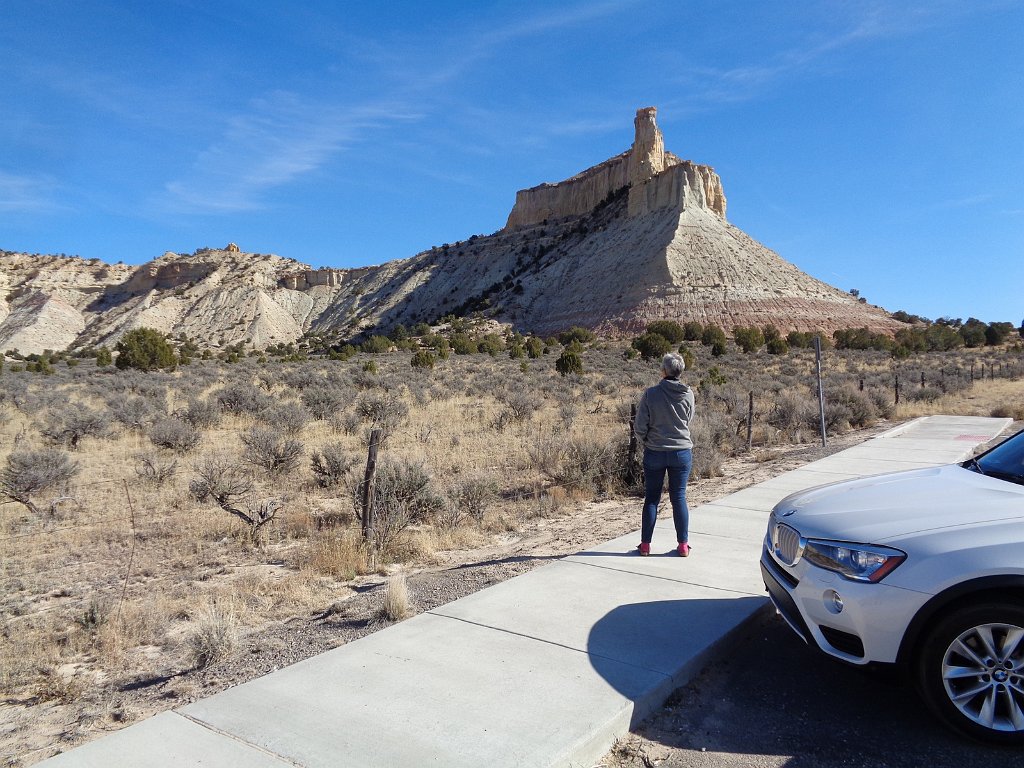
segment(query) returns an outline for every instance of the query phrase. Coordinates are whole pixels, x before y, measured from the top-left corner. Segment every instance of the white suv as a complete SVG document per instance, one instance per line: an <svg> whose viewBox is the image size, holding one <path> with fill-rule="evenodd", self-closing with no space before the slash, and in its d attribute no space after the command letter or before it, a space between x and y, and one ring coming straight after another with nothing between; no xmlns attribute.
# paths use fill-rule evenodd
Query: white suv
<svg viewBox="0 0 1024 768"><path fill-rule="evenodd" d="M776 608L798 635L830 655L853 664L898 664L911 673L927 705L948 725L966 735L991 741L1024 745L1024 431L966 463L864 478L802 491L783 499L771 512L761 564L765 585Z"/></svg>

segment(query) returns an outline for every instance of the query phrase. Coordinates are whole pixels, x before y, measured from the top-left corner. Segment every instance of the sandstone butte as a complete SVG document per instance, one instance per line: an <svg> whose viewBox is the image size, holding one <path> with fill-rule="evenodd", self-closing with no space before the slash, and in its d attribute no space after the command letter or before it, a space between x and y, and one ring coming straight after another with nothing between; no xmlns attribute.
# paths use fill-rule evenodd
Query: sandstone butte
<svg viewBox="0 0 1024 768"><path fill-rule="evenodd" d="M609 336L634 335L653 319L715 323L725 328L772 323L784 332L862 327L890 333L902 326L886 312L813 278L728 223L722 182L711 167L686 161L665 150L654 107L637 110L632 148L564 181L519 191L505 227L496 233L430 249L409 258L356 269L317 269L279 256L242 252L236 244L184 254L169 253L138 267L72 257L30 255L0 251L0 351L38 352L114 343L127 330L145 325L176 336L183 333L201 345L220 346L244 341L257 348L298 339L305 332L333 334L342 339L366 330L434 321L447 314L466 315L476 311L524 331L548 334L579 324Z"/></svg>

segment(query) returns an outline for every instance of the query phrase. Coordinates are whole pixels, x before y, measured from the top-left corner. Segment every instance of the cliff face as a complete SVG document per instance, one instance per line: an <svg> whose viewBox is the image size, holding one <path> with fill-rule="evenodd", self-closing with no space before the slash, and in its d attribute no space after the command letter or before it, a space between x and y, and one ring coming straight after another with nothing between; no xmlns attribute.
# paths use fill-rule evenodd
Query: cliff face
<svg viewBox="0 0 1024 768"><path fill-rule="evenodd" d="M562 182L542 185L517 192L515 204L507 220L506 230L539 224L546 220L580 216L587 213L613 193L629 186L629 216L641 215L682 199L689 204L706 208L725 218L726 202L720 179L710 167L691 163L665 151L663 136L656 123L656 107L638 109L634 122L635 136L631 149ZM683 165L687 170L673 174L670 178L660 178L668 171Z"/></svg>
<svg viewBox="0 0 1024 768"><path fill-rule="evenodd" d="M481 312L524 330L546 334L581 324L611 335L635 334L656 318L717 324L725 328L772 323L782 330L826 331L858 326L889 333L902 326L885 312L813 278L728 223L722 182L712 168L686 161L666 151L653 107L637 111L632 149L562 182L520 191L506 227L497 233L422 252L410 258L358 269L320 269L276 256L242 252L236 245L187 255L168 253L140 267L104 264L98 260L0 253L0 350L18 349L22 353L113 343L128 329L145 325L213 347L244 341L257 348L295 340L309 331L345 338L369 328L429 322L444 315Z"/></svg>

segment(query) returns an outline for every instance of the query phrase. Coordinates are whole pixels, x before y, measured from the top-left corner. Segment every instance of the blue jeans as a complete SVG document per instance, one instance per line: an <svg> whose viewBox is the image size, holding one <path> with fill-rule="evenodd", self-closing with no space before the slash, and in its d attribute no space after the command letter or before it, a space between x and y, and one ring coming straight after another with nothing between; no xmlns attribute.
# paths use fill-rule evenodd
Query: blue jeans
<svg viewBox="0 0 1024 768"><path fill-rule="evenodd" d="M686 488L692 465L692 449L660 451L645 448L643 460L645 495L642 517L642 542L650 543L653 536L662 489L666 472L669 480L669 497L672 508L677 540L680 543L688 541L688 509L686 501Z"/></svg>

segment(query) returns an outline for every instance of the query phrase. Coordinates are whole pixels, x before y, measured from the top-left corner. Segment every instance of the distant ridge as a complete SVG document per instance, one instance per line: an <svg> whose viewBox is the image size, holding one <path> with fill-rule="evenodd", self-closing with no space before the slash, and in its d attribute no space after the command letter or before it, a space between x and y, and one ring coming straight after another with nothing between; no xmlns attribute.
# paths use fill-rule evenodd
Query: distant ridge
<svg viewBox="0 0 1024 768"><path fill-rule="evenodd" d="M128 329L145 325L213 347L245 341L257 348L296 340L307 331L349 337L369 328L428 322L447 314L480 312L525 331L547 334L580 324L611 336L637 333L656 318L714 323L726 328L772 323L784 332L862 327L890 333L902 326L886 312L807 275L726 221L726 200L721 181L712 168L686 161L666 151L653 106L637 110L632 148L564 181L519 191L505 227L496 233L430 249L407 259L356 269L318 269L280 256L246 253L233 244L188 255L168 253L138 268L77 258L0 252L0 350L27 353L113 343Z"/></svg>

